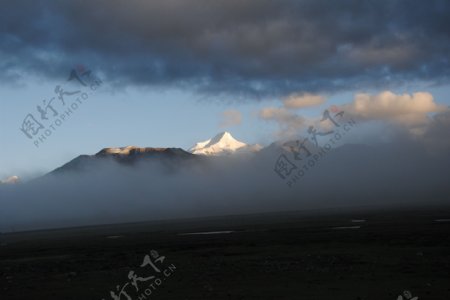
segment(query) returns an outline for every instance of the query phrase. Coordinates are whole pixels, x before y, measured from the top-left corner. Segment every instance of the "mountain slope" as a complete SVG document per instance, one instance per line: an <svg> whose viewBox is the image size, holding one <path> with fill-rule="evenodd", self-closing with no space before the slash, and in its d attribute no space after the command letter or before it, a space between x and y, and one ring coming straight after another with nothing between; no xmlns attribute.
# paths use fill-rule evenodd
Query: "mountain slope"
<svg viewBox="0 0 450 300"><path fill-rule="evenodd" d="M258 145L249 145L240 141L236 140L229 132L223 132L218 134L211 139L201 142L197 143L192 147L188 151L193 154L210 155L223 155L230 154L236 152L240 152L245 151L254 152L259 151L262 147Z"/></svg>
<svg viewBox="0 0 450 300"><path fill-rule="evenodd" d="M55 174L76 171L86 171L95 170L109 165L113 162L118 163L125 166L129 165L133 165L137 163L156 162L162 163L168 165L176 165L183 161L188 161L196 157L180 148L158 148L144 147L126 146L128 147L110 148L105 148L94 155L80 155L71 161L49 173L50 174Z"/></svg>

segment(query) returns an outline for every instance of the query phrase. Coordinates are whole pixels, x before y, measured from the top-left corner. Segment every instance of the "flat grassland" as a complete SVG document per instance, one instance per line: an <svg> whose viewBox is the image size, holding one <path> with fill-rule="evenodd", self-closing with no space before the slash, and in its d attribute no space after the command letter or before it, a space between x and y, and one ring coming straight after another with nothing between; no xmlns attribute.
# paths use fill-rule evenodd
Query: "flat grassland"
<svg viewBox="0 0 450 300"><path fill-rule="evenodd" d="M129 283L125 290L129 298L124 293L119 299L215 299L296 299L395 300L405 289L421 299L434 300L450 300L450 207L426 208L343 212L335 211L322 211L222 217L191 220L165 221L5 234L0 236L0 300L47 299L113 299L109 293ZM152 250L165 257L164 261L154 263L163 274L147 267L140 268L144 258ZM139 278L137 288L132 285L128 275L132 269ZM156 278L161 278L160 286L154 283ZM155 278L144 281L152 272Z"/></svg>

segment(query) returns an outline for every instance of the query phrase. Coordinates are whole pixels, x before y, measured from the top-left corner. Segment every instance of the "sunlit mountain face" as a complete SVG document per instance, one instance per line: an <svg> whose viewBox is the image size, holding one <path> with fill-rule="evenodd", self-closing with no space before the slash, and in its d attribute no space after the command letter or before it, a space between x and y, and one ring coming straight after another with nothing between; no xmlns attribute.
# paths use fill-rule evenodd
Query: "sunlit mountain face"
<svg viewBox="0 0 450 300"><path fill-rule="evenodd" d="M251 145L241 142L237 140L228 132L223 132L218 134L212 138L205 141L196 143L196 144L188 150L193 154L212 155L222 155L231 154L237 152L257 152L263 147L257 144Z"/></svg>

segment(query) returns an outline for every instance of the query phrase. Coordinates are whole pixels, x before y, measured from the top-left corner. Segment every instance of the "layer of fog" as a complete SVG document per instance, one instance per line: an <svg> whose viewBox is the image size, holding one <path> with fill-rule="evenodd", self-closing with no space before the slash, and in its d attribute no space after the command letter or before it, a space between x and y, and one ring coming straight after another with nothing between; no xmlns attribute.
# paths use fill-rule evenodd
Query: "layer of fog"
<svg viewBox="0 0 450 300"><path fill-rule="evenodd" d="M449 199L450 189L447 183L450 159L448 152L430 153L419 143L408 140L399 140L381 146L345 145L326 153L300 178L290 183L279 176L274 170L275 162L281 153L281 148L273 146L257 154L240 157L148 160L132 165L120 164L111 159L101 160L95 159L88 162L83 170L61 172L24 184L0 187L0 230L4 232L42 228L74 226L223 215L328 208L342 208L370 206L389 206L444 203ZM308 163L307 159L297 162L291 152L282 152L294 163Z"/></svg>

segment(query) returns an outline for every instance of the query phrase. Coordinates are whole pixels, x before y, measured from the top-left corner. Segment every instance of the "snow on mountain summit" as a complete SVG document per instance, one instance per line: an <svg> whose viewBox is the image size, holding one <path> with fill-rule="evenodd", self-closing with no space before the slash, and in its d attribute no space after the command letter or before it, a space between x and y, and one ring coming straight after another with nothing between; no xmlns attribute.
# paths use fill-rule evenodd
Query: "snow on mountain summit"
<svg viewBox="0 0 450 300"><path fill-rule="evenodd" d="M239 151L247 150L252 151L257 151L262 147L258 145L249 145L240 141L236 140L229 132L223 132L218 134L211 139L201 142L197 143L192 147L188 151L194 154L213 155L220 155L233 153Z"/></svg>

